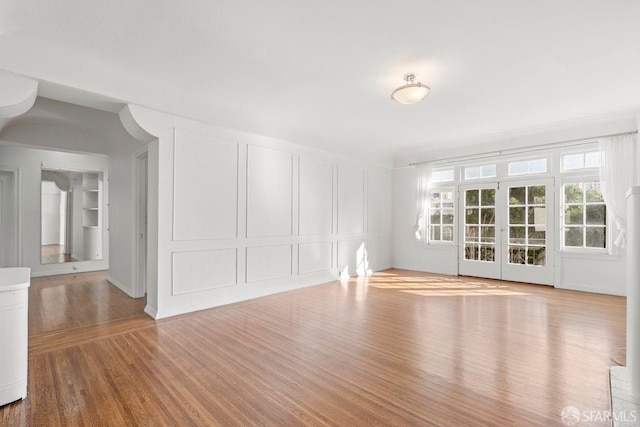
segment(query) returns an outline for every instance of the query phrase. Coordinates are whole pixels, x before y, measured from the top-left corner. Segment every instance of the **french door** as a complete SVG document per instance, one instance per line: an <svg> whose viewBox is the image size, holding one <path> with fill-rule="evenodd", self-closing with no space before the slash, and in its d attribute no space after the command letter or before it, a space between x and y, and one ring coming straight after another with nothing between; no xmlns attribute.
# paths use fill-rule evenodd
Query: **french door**
<svg viewBox="0 0 640 427"><path fill-rule="evenodd" d="M532 283L553 285L553 247L554 237L553 214L553 179L526 180L464 185L460 186L459 213L459 274L473 276Z"/></svg>

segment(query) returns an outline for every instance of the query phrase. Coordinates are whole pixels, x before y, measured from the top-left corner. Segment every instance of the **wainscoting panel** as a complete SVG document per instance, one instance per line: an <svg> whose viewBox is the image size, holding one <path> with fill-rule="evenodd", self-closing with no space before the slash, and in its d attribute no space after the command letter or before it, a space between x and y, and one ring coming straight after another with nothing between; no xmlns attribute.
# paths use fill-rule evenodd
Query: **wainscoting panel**
<svg viewBox="0 0 640 427"><path fill-rule="evenodd" d="M300 156L299 161L299 234L303 236L314 235L330 235L332 231L333 189L333 169L332 164L328 162Z"/></svg>
<svg viewBox="0 0 640 427"><path fill-rule="evenodd" d="M302 274L328 270L331 268L332 247L332 242L316 242L312 243L300 243L298 249L298 261L299 273Z"/></svg>
<svg viewBox="0 0 640 427"><path fill-rule="evenodd" d="M338 169L338 234L355 234L364 232L364 170L351 168L340 165Z"/></svg>
<svg viewBox="0 0 640 427"><path fill-rule="evenodd" d="M292 235L292 219L293 157L291 153L276 150L252 145L248 145L247 172L247 237L263 237L286 236Z"/></svg>
<svg viewBox="0 0 640 427"><path fill-rule="evenodd" d="M173 209L173 240L198 240L232 238L237 237L238 175L238 143L234 141L177 129L175 129L174 140L174 186Z"/></svg>
<svg viewBox="0 0 640 427"><path fill-rule="evenodd" d="M292 245L287 244L285 245L278 245L254 247L248 247L246 250L246 263L247 283L292 276Z"/></svg>
<svg viewBox="0 0 640 427"><path fill-rule="evenodd" d="M237 284L236 268L237 256L237 251L234 247L230 249L224 249L201 251L174 252L172 258L172 295L177 295L213 289Z"/></svg>

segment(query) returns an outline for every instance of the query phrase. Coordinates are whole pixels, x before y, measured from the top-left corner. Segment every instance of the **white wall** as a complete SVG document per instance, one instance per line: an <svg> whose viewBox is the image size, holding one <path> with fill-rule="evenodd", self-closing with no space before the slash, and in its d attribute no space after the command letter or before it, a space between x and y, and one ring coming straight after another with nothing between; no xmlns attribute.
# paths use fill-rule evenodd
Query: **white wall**
<svg viewBox="0 0 640 427"><path fill-rule="evenodd" d="M104 256L103 260L41 265L41 237L40 233L41 220L40 216L41 192L41 168L54 169L102 171L107 177L107 156L58 152L21 146L6 145L0 147L0 158L3 164L19 168L20 174L20 205L22 256L22 265L32 268L32 276L36 277L54 274L63 274L78 271L91 271L107 269L109 264L108 257ZM106 242L108 222L104 223L103 230L103 237ZM106 197L102 207L104 212L108 212Z"/></svg>
<svg viewBox="0 0 640 427"><path fill-rule="evenodd" d="M344 270L354 275L367 269L378 270L391 267L391 171L279 140L222 129L138 107L130 106L133 116L145 130L159 138L149 145L150 252L157 256L157 270L150 262L149 281L157 280L157 287L149 291L147 312L159 318L333 280Z"/></svg>
<svg viewBox="0 0 640 427"><path fill-rule="evenodd" d="M416 181L414 166L397 168L393 172L393 240L392 245L393 267L445 274L457 274L458 250L457 245L423 245L414 238ZM617 295L626 295L626 282L625 278L626 260L625 251L615 247L612 254L581 254L556 251L554 255L554 287ZM541 143L560 142L566 140L591 137L636 130L638 125L636 118L626 115L622 117L613 116L608 120L601 120L597 122L584 122L559 126L555 129L547 127L537 135L531 132L521 135L511 135L511 141L499 140L492 144L487 142L481 147L485 153L507 147L521 146L526 142L535 147L537 140ZM424 161L430 158L437 159L447 156L461 156L474 151L448 148L440 148L428 153L423 152L415 155L414 161ZM615 225L610 225L607 233L616 233ZM402 163L408 161L409 157L402 157Z"/></svg>

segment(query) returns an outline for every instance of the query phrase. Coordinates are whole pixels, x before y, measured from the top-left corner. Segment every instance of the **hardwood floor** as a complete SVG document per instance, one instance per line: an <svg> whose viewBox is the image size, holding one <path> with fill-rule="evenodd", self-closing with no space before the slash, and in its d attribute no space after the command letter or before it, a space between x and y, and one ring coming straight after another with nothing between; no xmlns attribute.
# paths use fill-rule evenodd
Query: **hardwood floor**
<svg viewBox="0 0 640 427"><path fill-rule="evenodd" d="M63 253L63 245L51 244L53 245L43 245L41 248L41 263L44 264L61 263L78 261L71 256L71 255Z"/></svg>
<svg viewBox="0 0 640 427"><path fill-rule="evenodd" d="M568 404L583 410L609 410L608 369L616 349L624 346L625 298L558 290L546 287L478 279L435 275L390 269L372 277L322 285L158 321L141 314L143 305L105 283L105 274L95 273L34 280L30 292L30 325L29 394L26 400L0 408L1 425L278 425L561 425L560 412Z"/></svg>

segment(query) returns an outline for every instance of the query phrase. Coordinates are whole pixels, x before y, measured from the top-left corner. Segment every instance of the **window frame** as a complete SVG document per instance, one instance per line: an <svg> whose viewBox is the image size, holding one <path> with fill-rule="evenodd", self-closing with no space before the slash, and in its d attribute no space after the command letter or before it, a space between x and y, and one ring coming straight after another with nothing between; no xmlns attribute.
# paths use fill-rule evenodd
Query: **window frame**
<svg viewBox="0 0 640 427"><path fill-rule="evenodd" d="M441 245L452 246L456 245L457 232L456 225L456 221L457 217L456 212L458 196L455 178L453 182L450 181L442 183L439 182L429 187L429 196L425 203L424 228L426 235L426 243L429 245ZM444 224L442 221L443 207L436 208L440 213L440 218L441 222L438 224L431 224L431 208L432 194L435 192L441 193L448 192L452 193L452 199L453 205L450 209L452 210L453 220L451 224L446 224L448 226L452 226L452 240L442 240L442 228ZM431 226L439 226L441 234L440 235L441 239L437 240L431 238Z"/></svg>
<svg viewBox="0 0 640 427"><path fill-rule="evenodd" d="M578 247L565 245L565 233L567 226L564 222L565 220L565 210L567 203L565 201L565 185L569 184L593 182L600 182L599 174L589 173L584 173L586 169L578 169L575 171L583 173L577 173L571 176L562 176L559 185L559 201L560 203L558 227L559 237L559 250L564 253L571 254L610 254L612 242L612 231L609 212L604 202L596 203L605 205L605 248L595 247ZM588 224L582 223L579 227L583 229L589 228ZM589 206L584 199L581 206ZM578 205L577 203L571 203L567 205ZM569 228L575 228L571 225L568 225ZM602 227L595 224L594 227ZM561 153L562 156L567 153Z"/></svg>

